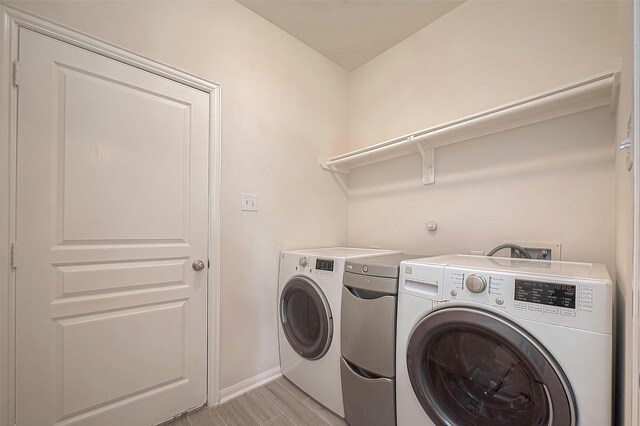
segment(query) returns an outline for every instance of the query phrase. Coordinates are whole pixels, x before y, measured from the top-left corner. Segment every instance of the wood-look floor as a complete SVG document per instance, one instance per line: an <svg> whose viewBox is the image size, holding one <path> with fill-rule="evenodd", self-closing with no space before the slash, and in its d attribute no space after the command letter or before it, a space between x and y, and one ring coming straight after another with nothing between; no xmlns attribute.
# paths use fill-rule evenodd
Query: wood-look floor
<svg viewBox="0 0 640 426"><path fill-rule="evenodd" d="M346 422L331 412L283 377L252 390L230 401L215 407L205 407L186 416L162 425L179 426L257 426L261 425L276 426L346 426Z"/></svg>

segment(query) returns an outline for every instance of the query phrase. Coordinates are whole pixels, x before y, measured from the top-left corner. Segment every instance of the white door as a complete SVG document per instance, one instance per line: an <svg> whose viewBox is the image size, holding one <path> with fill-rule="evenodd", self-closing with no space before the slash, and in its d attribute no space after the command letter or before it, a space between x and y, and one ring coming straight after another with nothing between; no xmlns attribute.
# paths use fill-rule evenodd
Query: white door
<svg viewBox="0 0 640 426"><path fill-rule="evenodd" d="M196 273L191 263L201 258L207 265L209 96L202 91L22 28L19 40L20 75L18 105L17 223L16 236L19 257L16 272L16 416L18 426L72 425L150 425L206 402L206 293L206 268Z"/></svg>

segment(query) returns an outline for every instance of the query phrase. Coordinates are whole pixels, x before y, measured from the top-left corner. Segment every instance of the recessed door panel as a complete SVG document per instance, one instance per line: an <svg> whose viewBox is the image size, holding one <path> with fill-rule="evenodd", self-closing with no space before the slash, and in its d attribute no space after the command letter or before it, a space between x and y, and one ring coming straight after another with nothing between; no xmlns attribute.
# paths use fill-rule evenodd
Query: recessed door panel
<svg viewBox="0 0 640 426"><path fill-rule="evenodd" d="M205 92L22 28L19 49L21 80L18 93L17 216L16 238L22 260L16 270L16 419L20 426L75 425L151 425L206 402L207 353L206 348L206 269L197 273L190 267L193 260L207 260L209 97Z"/></svg>
<svg viewBox="0 0 640 426"><path fill-rule="evenodd" d="M185 363L185 324L187 306L184 300L170 303L62 319L57 321L59 329L58 335L60 340L57 344L61 351L62 373L59 390L63 404L60 418L65 418L126 398L134 397L151 389L172 383L177 384L186 378Z"/></svg>
<svg viewBox="0 0 640 426"><path fill-rule="evenodd" d="M129 85L125 82L109 80L102 76L58 67L60 75L57 97L64 106L61 124L63 128L59 134L63 160L59 172L63 174L63 241L122 240L148 239L153 240L183 240L188 227L189 207L188 186L189 182L190 120L191 110L190 105ZM150 187L165 188L163 192L149 191ZM109 220L118 216L118 221Z"/></svg>
<svg viewBox="0 0 640 426"><path fill-rule="evenodd" d="M128 291L145 287L153 287L173 285L186 285L189 273L187 261L183 259L170 260L147 261L99 264L89 264L62 266L58 266L59 276L59 296L69 297L118 291Z"/></svg>

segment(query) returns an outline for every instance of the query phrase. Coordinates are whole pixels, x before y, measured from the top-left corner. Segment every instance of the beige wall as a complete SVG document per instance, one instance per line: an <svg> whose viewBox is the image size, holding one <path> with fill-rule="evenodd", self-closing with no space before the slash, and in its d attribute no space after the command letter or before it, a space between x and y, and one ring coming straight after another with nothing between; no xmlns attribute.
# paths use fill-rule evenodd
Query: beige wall
<svg viewBox="0 0 640 426"><path fill-rule="evenodd" d="M624 156L614 145L624 139L631 100L632 23L631 2L483 2L471 0L350 74L349 88L350 122L350 150L376 143L574 81L613 68L615 57L623 55L622 91L617 116L610 116L607 107L438 149L435 155L436 184L431 186L422 186L419 156L415 155L357 169L350 176L349 241L352 245L386 245L393 241L403 241L402 250L422 253L465 252L488 249L507 239L560 242L564 260L605 262L618 283L619 326L623 335L630 336L632 212L632 174L624 168ZM621 356L620 376L629 375L630 360ZM437 232L427 232L425 225L430 218L440 223ZM618 401L629 398L629 381L626 392L618 392ZM630 348L621 339L622 354ZM622 410L628 416L629 405Z"/></svg>
<svg viewBox="0 0 640 426"><path fill-rule="evenodd" d="M424 253L486 251L505 240L561 242L563 259L605 262L614 274L614 118L604 108L437 149L435 153L436 185L421 186L419 159L417 155L354 170L350 178L349 241L352 245L386 245L393 241L404 241L403 250ZM374 143L505 103L613 68L617 49L617 11L615 2L483 2L469 1L350 74L350 149ZM425 223L431 218L441 225L436 232L426 232ZM399 224L394 219L399 214L402 219Z"/></svg>
<svg viewBox="0 0 640 426"><path fill-rule="evenodd" d="M279 249L345 244L347 236L347 199L331 175L317 167L317 158L334 149L347 136L347 73L327 59L235 2L50 2L34 3L20 2L17 6L222 85L222 198L221 363L221 388L225 388L279 366L276 309ZM259 213L240 212L240 192L258 193Z"/></svg>
<svg viewBox="0 0 640 426"><path fill-rule="evenodd" d="M349 78L350 116L350 149L369 145L480 111L565 84L612 68L616 36L616 2L570 1L482 1L470 0L351 73Z"/></svg>
<svg viewBox="0 0 640 426"><path fill-rule="evenodd" d="M615 189L615 214L616 224L615 228L616 242L615 251L616 255L615 266L617 281L617 324L618 330L617 355L618 397L616 401L620 423L627 425L631 425L631 413L632 381L632 289L633 267L633 193L633 170L628 171L626 165L626 151L616 150L615 173L616 184ZM618 143L627 138L627 123L632 112L633 100L633 2L621 0L618 4L618 54L622 60L621 89L617 113L615 142Z"/></svg>
<svg viewBox="0 0 640 426"><path fill-rule="evenodd" d="M417 154L354 170L350 178L349 232L351 245L396 246L406 252L423 254L468 253L472 250L488 252L491 248L507 240L518 241L556 242L562 243L562 256L564 260L605 262L611 271L614 263L614 183L613 118L605 107L457 144L435 149L435 185L422 185L420 158ZM426 229L427 220L436 220L439 226L434 233Z"/></svg>

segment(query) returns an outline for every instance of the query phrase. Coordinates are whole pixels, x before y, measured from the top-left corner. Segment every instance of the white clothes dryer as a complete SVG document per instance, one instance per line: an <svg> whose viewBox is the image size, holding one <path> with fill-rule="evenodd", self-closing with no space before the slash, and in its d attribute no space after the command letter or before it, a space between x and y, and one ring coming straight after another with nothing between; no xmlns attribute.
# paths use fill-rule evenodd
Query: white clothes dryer
<svg viewBox="0 0 640 426"><path fill-rule="evenodd" d="M613 285L605 266L601 264L557 262L476 256L450 255L401 262L397 325L397 425L402 426L416 425L497 426L527 425L572 426L606 426L612 424L613 336Z"/></svg>
<svg viewBox="0 0 640 426"><path fill-rule="evenodd" d="M401 253L398 251L336 247L318 249L285 251L281 252L278 299L279 341L281 366L283 375L323 405L340 416L344 417L343 401L341 387L340 362L341 351L339 334L343 276L346 259L370 257Z"/></svg>

